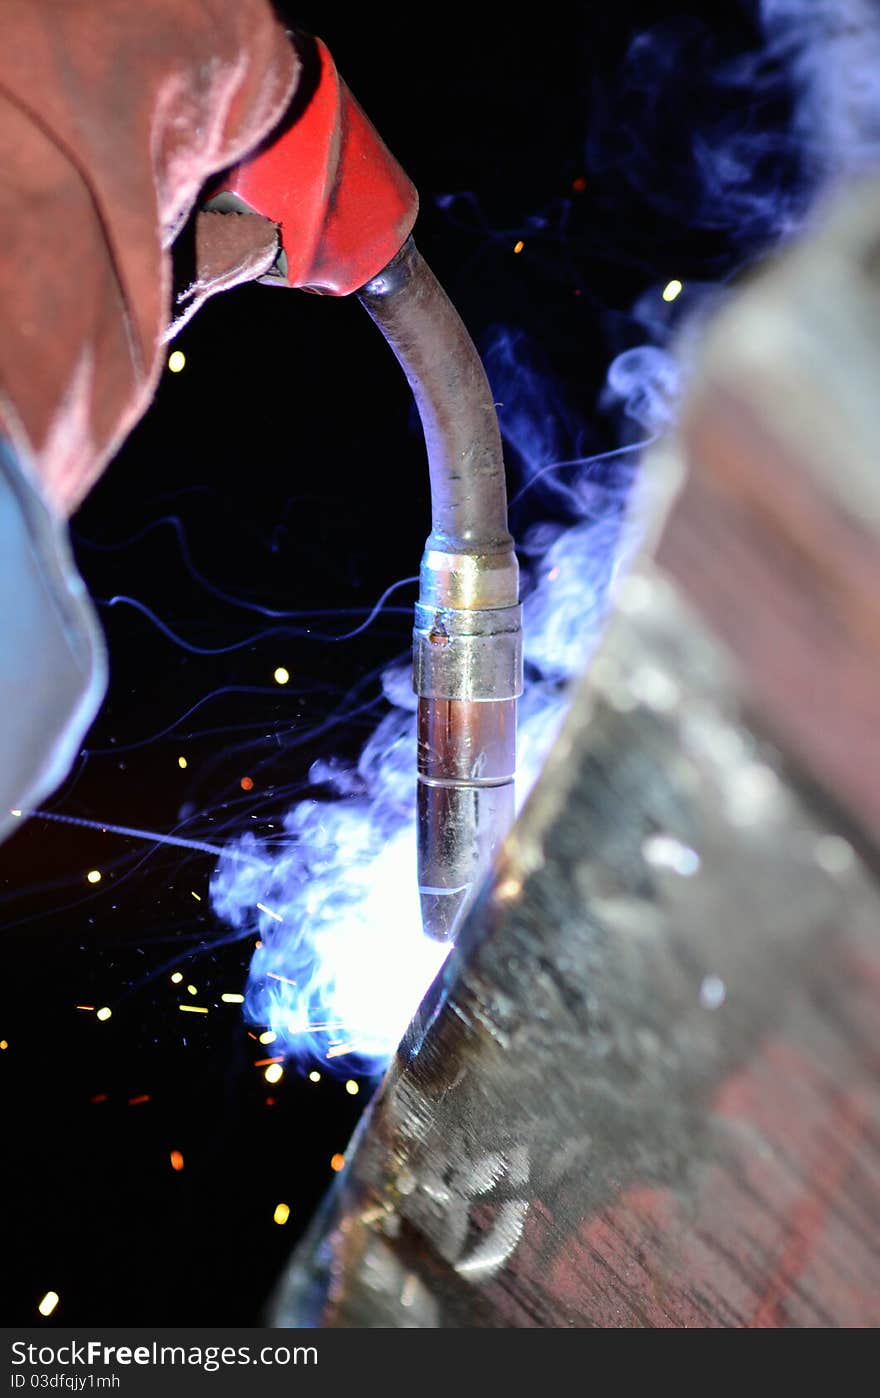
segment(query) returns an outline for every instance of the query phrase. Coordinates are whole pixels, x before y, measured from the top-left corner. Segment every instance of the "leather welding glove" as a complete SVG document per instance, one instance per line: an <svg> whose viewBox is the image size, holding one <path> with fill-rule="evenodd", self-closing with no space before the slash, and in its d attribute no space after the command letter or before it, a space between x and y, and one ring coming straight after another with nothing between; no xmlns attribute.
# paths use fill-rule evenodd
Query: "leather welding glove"
<svg viewBox="0 0 880 1398"><path fill-rule="evenodd" d="M294 91L300 62L267 0L5 0L0 8L0 837L9 824L9 809L33 809L65 776L104 693L106 666L100 629L68 548L66 521L146 408L153 394L163 361L162 340L171 319L171 246L208 176L244 158L281 117ZM254 214L205 215L196 239L201 264L188 303L190 309L213 291L265 273L277 253L277 229Z"/></svg>

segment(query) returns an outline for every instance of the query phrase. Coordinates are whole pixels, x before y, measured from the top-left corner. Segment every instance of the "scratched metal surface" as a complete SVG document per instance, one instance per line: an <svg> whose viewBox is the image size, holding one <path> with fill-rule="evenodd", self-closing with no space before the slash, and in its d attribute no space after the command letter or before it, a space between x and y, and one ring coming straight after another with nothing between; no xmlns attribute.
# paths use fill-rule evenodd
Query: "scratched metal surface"
<svg viewBox="0 0 880 1398"><path fill-rule="evenodd" d="M287 1272L274 1304L273 1323L346 1327L853 1326L880 1322L880 1086L880 889L852 839L748 720L726 658L662 574L640 571L622 588L620 610L574 702L569 721L446 970L403 1046L361 1131L357 1150Z"/></svg>

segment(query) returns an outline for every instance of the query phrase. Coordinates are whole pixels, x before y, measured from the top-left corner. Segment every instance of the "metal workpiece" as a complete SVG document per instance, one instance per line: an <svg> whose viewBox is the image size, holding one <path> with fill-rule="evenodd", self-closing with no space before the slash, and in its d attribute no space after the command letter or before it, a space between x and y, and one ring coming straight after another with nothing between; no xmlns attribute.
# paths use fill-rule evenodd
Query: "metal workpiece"
<svg viewBox="0 0 880 1398"><path fill-rule="evenodd" d="M401 364L414 395L422 423L428 453L432 503L432 538L438 551L454 554L509 553L513 544L508 531L506 489L500 435L493 398L480 357L460 317L410 238L389 265L357 293Z"/></svg>
<svg viewBox="0 0 880 1398"><path fill-rule="evenodd" d="M487 882L469 906L454 949L398 1051L324 1210L298 1249L269 1316L272 1324L332 1327L666 1327L875 1325L880 1320L878 1015L880 884L832 804L803 786L776 746L752 726L726 656L662 577L651 572L618 588L622 612L611 625L557 743Z"/></svg>

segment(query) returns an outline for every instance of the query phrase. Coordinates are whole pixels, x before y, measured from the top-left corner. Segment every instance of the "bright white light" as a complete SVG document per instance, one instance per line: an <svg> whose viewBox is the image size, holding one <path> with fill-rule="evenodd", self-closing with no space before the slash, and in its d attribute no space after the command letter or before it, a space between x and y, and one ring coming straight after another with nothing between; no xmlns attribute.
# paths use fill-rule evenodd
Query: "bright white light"
<svg viewBox="0 0 880 1398"><path fill-rule="evenodd" d="M855 853L852 846L844 838L834 835L822 835L816 841L814 852L816 862L823 871L832 875L838 875L846 872L855 864Z"/></svg>
<svg viewBox="0 0 880 1398"><path fill-rule="evenodd" d="M657 834L649 837L642 843L642 854L645 861L655 867L669 870L683 877L690 877L696 874L700 867L700 858L696 852L672 836Z"/></svg>
<svg viewBox="0 0 880 1398"><path fill-rule="evenodd" d="M683 289L683 285L681 281L676 279L672 279L667 283L662 292L662 299L666 302L672 302L678 297Z"/></svg>
<svg viewBox="0 0 880 1398"><path fill-rule="evenodd" d="M300 814L300 840L306 832L311 877L303 878L303 850L295 839L289 852L278 857L269 874L271 885L264 889L262 945L255 953L251 967L249 1009L273 1030L287 1051L321 1058L346 1056L333 1051L350 1044L349 1052L364 1058L384 1060L394 1051L423 995L450 949L423 936L417 886L414 828L408 826L386 842L371 823L369 810L361 804L325 804ZM256 907L254 880L266 881L267 873L243 861L220 862L212 890L215 906L226 912L231 898Z"/></svg>
<svg viewBox="0 0 880 1398"><path fill-rule="evenodd" d="M726 987L724 982L718 975L710 974L705 977L701 983L699 994L700 1003L707 1009L715 1009L720 1007L726 999Z"/></svg>
<svg viewBox="0 0 880 1398"><path fill-rule="evenodd" d="M168 370L172 373L178 373L182 371L186 363L186 358L184 353L179 350L175 350L169 355L167 363Z"/></svg>

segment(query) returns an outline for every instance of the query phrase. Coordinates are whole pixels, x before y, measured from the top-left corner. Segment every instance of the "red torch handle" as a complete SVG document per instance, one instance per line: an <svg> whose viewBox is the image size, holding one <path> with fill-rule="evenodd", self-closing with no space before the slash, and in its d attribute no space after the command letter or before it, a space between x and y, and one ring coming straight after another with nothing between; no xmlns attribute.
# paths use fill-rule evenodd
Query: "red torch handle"
<svg viewBox="0 0 880 1398"><path fill-rule="evenodd" d="M349 295L379 273L399 251L414 226L418 205L417 192L341 79L329 51L320 40L308 40L309 55L299 97L302 107L279 137L251 159L231 171L217 192L234 194L239 202L280 225L283 254L280 279L291 286L331 295Z"/></svg>

